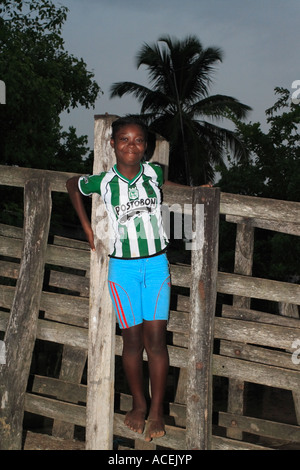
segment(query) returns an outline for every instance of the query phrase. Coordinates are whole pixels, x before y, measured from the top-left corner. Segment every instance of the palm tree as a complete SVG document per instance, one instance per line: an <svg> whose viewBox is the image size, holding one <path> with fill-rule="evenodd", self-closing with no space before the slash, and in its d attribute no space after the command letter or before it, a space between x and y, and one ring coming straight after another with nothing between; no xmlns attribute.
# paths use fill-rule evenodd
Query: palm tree
<svg viewBox="0 0 300 470"><path fill-rule="evenodd" d="M189 36L182 41L166 36L161 38L153 45L144 44L138 53L136 59L137 68L144 64L148 71L151 88L131 82L120 82L112 84L110 97L121 97L126 94L132 94L141 104L141 117L146 120L152 130L158 133L168 140L170 144L170 164L169 177L175 181L185 181L188 185L202 184L214 178L216 164L223 162L226 149L231 149L235 158L240 159L246 154L235 133L213 123L214 118L219 120L223 118L236 119L241 119L245 118L250 108L232 97L221 95L209 96L209 91L216 62L222 61L222 52L219 48L211 47L204 49L200 41L194 36Z"/></svg>

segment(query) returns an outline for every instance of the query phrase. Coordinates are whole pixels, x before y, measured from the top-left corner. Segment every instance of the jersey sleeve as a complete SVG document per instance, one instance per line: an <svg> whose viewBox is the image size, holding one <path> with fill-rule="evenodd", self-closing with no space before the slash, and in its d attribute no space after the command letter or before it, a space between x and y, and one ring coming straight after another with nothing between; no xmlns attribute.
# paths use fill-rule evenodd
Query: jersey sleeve
<svg viewBox="0 0 300 470"><path fill-rule="evenodd" d="M162 186L164 182L164 178L163 169L159 164L153 163L148 163L153 169L155 172L157 176L157 179L159 187L161 187Z"/></svg>
<svg viewBox="0 0 300 470"><path fill-rule="evenodd" d="M81 176L78 181L78 187L80 191L83 195L88 196L94 193L102 194L101 193L101 182L105 173L98 175L93 175Z"/></svg>

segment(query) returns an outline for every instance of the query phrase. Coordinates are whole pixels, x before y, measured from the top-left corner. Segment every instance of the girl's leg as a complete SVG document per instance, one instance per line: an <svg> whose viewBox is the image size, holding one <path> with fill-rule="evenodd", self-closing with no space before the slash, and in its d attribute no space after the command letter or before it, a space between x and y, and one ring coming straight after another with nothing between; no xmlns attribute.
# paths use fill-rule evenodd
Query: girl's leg
<svg viewBox="0 0 300 470"><path fill-rule="evenodd" d="M132 430L141 434L143 433L147 408L144 392L143 381L143 360L142 358L144 346L143 339L143 323L129 328L122 330L123 344L123 353L122 357L124 370L133 398L133 409L127 413L125 419L125 425L129 427Z"/></svg>
<svg viewBox="0 0 300 470"><path fill-rule="evenodd" d="M166 342L166 333L167 321L163 320L155 320L153 321L144 321L144 343L148 358L149 373L151 384L151 405L149 413L145 439L147 441L151 441L151 438L162 437L165 433L163 414L163 402L165 394L169 364L169 357Z"/></svg>

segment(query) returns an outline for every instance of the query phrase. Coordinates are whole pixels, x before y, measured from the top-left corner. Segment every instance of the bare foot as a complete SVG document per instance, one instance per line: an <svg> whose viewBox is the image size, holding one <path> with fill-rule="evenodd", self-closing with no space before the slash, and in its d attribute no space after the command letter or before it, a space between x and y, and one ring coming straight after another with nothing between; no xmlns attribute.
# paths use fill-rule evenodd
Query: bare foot
<svg viewBox="0 0 300 470"><path fill-rule="evenodd" d="M162 417L159 417L155 419L148 418L146 426L145 435L145 441L150 442L153 438L157 438L161 437L165 435L165 430L164 421Z"/></svg>
<svg viewBox="0 0 300 470"><path fill-rule="evenodd" d="M126 414L124 422L127 427L133 431L142 434L144 429L145 423L145 411L137 409L133 409Z"/></svg>

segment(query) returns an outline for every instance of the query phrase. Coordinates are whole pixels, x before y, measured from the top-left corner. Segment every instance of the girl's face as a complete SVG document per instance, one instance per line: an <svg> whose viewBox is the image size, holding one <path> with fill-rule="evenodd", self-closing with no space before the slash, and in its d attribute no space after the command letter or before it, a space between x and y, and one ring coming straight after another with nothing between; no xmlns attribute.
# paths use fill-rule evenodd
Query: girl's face
<svg viewBox="0 0 300 470"><path fill-rule="evenodd" d="M117 161L117 164L123 167L130 167L139 166L141 161L144 156L147 146L144 133L141 127L137 125L133 124L129 124L122 127L118 130L115 136L115 139L111 139L111 145L114 149Z"/></svg>

